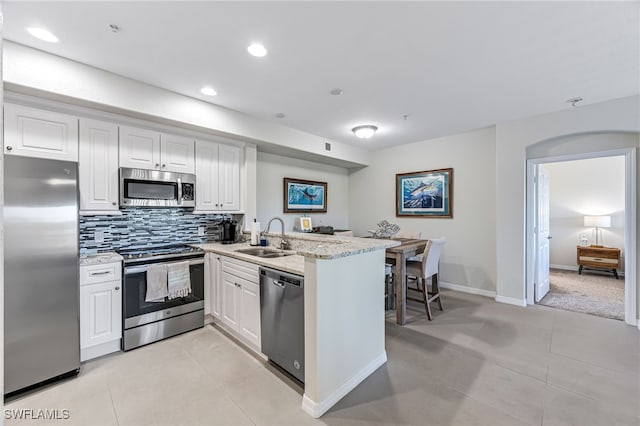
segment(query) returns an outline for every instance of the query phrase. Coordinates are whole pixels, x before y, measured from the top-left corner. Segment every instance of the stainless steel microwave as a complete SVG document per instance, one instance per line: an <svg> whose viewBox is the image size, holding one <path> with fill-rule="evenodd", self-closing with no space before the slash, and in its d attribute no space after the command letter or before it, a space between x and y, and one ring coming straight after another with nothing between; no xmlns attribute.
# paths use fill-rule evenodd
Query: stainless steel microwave
<svg viewBox="0 0 640 426"><path fill-rule="evenodd" d="M121 167L119 171L120 179L120 207L195 207L195 189L196 175L190 174L128 168Z"/></svg>

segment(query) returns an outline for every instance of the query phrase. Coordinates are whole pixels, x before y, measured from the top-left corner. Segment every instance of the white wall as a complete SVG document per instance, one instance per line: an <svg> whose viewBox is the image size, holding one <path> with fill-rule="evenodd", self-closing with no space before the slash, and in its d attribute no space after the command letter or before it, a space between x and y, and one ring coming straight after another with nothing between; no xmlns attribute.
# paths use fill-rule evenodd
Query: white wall
<svg viewBox="0 0 640 426"><path fill-rule="evenodd" d="M493 127L482 130L405 145L374 152L369 167L351 173L349 184L349 208L351 227L358 236L368 235L367 229L375 229L376 223L383 219L399 224L402 230L421 231L423 238L447 237L447 241L441 260L441 280L448 283L491 291L495 291L496 279L495 238L496 234L495 149L495 132ZM453 218L395 218L395 175L399 173L423 171L453 167Z"/></svg>
<svg viewBox="0 0 640 426"><path fill-rule="evenodd" d="M623 156L608 157L551 163L541 165L549 172L550 182L550 234L553 238L550 242L550 264L577 269L576 260L576 245L580 244L580 234L587 234L590 244L595 244L592 228L584 228L583 219L585 215L611 215L611 228L602 229L603 245L620 248L624 254L625 160Z"/></svg>
<svg viewBox="0 0 640 426"><path fill-rule="evenodd" d="M257 153L257 218L264 230L269 219L276 216L280 217L284 220L287 231L293 231L294 224L302 214L283 213L283 199L284 195L283 182L284 177L327 182L327 213L316 213L310 214L313 226L325 225L340 229L349 229L349 178L347 169L328 165L261 152ZM279 231L279 224L274 223L272 230ZM253 222L253 217L246 217L247 222Z"/></svg>
<svg viewBox="0 0 640 426"><path fill-rule="evenodd" d="M499 196L496 203L497 227L496 236L497 286L498 300L519 304L525 304L525 213L526 209L525 182L526 149L532 145L570 135L607 132L633 132L637 135L640 130L640 96L634 96L616 100L570 109L502 124L496 125L496 191ZM598 149L603 152L612 148L605 143L600 143ZM640 146L640 140L636 139L636 147Z"/></svg>

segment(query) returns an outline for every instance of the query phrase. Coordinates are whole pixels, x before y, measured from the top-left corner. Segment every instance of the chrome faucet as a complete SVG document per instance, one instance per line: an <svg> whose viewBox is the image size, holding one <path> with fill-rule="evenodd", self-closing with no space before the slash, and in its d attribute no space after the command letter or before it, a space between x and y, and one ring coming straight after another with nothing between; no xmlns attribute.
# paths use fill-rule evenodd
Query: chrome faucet
<svg viewBox="0 0 640 426"><path fill-rule="evenodd" d="M271 223L275 220L278 220L281 224L282 240L281 238L280 245L280 249L286 250L290 249L290 244L288 240L286 239L285 234L285 227L284 223L282 219L278 217L274 217L268 222L263 234L265 234L269 232Z"/></svg>

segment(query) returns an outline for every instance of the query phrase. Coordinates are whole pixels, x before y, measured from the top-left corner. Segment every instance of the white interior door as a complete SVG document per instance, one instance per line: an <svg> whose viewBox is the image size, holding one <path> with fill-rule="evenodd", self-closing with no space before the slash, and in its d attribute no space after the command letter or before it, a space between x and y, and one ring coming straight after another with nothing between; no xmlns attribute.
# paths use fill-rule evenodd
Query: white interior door
<svg viewBox="0 0 640 426"><path fill-rule="evenodd" d="M549 242L550 238L549 231L549 173L542 166L538 166L536 189L537 218L536 235L536 258L535 291L535 301L538 302L549 292Z"/></svg>

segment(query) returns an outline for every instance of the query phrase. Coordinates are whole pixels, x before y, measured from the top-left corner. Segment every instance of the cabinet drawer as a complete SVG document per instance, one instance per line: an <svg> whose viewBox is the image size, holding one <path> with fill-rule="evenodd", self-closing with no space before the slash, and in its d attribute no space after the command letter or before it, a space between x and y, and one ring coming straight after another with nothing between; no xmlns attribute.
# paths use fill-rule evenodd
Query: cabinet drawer
<svg viewBox="0 0 640 426"><path fill-rule="evenodd" d="M222 268L222 272L236 276L257 284L259 283L259 266L255 264L248 262L232 258L221 256Z"/></svg>
<svg viewBox="0 0 640 426"><path fill-rule="evenodd" d="M580 256L580 262L589 263L595 263L611 265L617 265L618 263L618 259L606 258L590 256Z"/></svg>
<svg viewBox="0 0 640 426"><path fill-rule="evenodd" d="M121 281L121 262L109 263L93 265L83 266L80 267L80 286L85 285L105 282L114 281Z"/></svg>
<svg viewBox="0 0 640 426"><path fill-rule="evenodd" d="M579 256L584 257L610 259L618 259L619 255L619 250L610 250L612 249L607 250L586 248L580 248L579 251Z"/></svg>

